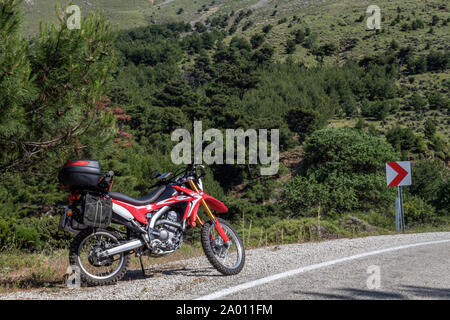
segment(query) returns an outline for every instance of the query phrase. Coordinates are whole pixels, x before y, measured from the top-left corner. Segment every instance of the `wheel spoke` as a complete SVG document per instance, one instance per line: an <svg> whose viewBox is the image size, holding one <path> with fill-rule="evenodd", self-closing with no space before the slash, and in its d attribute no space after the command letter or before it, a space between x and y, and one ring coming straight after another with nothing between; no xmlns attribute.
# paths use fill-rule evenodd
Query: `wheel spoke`
<svg viewBox="0 0 450 320"><path fill-rule="evenodd" d="M123 254L121 254L116 258L112 257L101 259L97 258L97 253L106 249L119 245L119 241L113 236L107 233L93 233L80 244L78 257L80 266L86 274L93 278L100 279L109 277L115 274L122 266L124 258Z"/></svg>
<svg viewBox="0 0 450 320"><path fill-rule="evenodd" d="M210 239L211 246L215 255L220 263L227 268L234 268L238 267L241 261L242 257L242 248L240 248L240 244L237 238L237 235L225 225L222 225L224 232L231 242L229 247L227 248L222 238L218 233L214 225L211 225L210 235Z"/></svg>

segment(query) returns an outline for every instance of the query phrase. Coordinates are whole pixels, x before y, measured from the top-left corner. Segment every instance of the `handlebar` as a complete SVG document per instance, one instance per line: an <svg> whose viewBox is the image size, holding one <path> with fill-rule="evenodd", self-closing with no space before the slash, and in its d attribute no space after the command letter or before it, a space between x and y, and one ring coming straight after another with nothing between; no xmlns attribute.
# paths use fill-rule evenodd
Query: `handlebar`
<svg viewBox="0 0 450 320"><path fill-rule="evenodd" d="M202 178L202 177L206 175L205 168L205 166L200 164L191 164L186 168L185 175L192 176L196 179ZM201 171L200 176L197 172L200 171L201 169ZM199 168L200 170L198 170Z"/></svg>
<svg viewBox="0 0 450 320"><path fill-rule="evenodd" d="M206 172L202 169L206 169L204 165L193 164L189 164L186 168L181 168L173 173L173 179L167 179L172 173L161 174L157 177L158 181L154 184L148 187L149 189L163 185L167 185L171 183L176 183L174 184L180 185L185 183L190 180L195 179L200 179L206 175ZM109 171L102 180L110 186L111 179L114 175L114 171ZM198 169L201 169L201 173L197 173Z"/></svg>
<svg viewBox="0 0 450 320"><path fill-rule="evenodd" d="M205 165L194 164L190 164L185 168L180 169L174 173L174 178L171 182L175 183L179 185L183 184L189 181L190 180L196 179L200 179L206 175L206 172L203 170L199 175L198 170L198 169L205 169Z"/></svg>
<svg viewBox="0 0 450 320"><path fill-rule="evenodd" d="M161 185L168 184L171 182L178 184L182 184L187 182L189 180L196 179L200 179L206 176L205 165L199 164L189 164L186 168L176 171L174 175L174 179L169 181L165 179L170 176L171 173L167 173L160 176L158 181L153 185L148 188L152 188ZM112 179L114 176L114 171L111 170L102 177L99 183L99 186L106 189L110 188L112 184ZM181 176L178 176L183 172L185 173ZM199 175L199 171L201 171Z"/></svg>

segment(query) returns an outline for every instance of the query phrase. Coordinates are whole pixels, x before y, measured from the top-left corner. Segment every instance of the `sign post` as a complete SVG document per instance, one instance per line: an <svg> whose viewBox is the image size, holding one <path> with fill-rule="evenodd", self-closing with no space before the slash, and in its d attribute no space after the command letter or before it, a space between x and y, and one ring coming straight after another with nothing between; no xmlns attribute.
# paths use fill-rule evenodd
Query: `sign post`
<svg viewBox="0 0 450 320"><path fill-rule="evenodd" d="M395 200L395 230L398 234L399 230L399 225L400 207L400 199L398 196Z"/></svg>
<svg viewBox="0 0 450 320"><path fill-rule="evenodd" d="M399 225L401 222L402 233L404 233L405 229L404 211L403 206L403 201L402 186L411 185L411 170L409 161L402 161L398 162L390 162L386 163L386 170L387 186L398 186L398 197L396 200L396 232L399 232Z"/></svg>
<svg viewBox="0 0 450 320"><path fill-rule="evenodd" d="M399 219L401 219L401 223L402 233L404 233L405 229L404 213L403 202L402 187L400 186L398 186L399 201L400 205L400 209L399 211L400 215Z"/></svg>

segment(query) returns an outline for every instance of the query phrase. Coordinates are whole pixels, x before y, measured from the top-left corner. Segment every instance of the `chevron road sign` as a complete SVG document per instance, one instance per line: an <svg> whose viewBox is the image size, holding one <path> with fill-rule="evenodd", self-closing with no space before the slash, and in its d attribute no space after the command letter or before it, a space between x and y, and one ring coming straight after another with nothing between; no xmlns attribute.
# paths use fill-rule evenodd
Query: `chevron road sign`
<svg viewBox="0 0 450 320"><path fill-rule="evenodd" d="M399 232L399 225L401 224L402 233L405 229L405 224L403 203L402 186L407 186L412 184L411 179L411 169L409 161L401 161L399 162L386 162L386 174L387 184L389 187L396 186L398 187L398 197L396 200L395 220L396 222L396 232Z"/></svg>
<svg viewBox="0 0 450 320"><path fill-rule="evenodd" d="M404 186L411 185L411 170L409 161L402 161L398 162L386 162L386 170L387 186Z"/></svg>

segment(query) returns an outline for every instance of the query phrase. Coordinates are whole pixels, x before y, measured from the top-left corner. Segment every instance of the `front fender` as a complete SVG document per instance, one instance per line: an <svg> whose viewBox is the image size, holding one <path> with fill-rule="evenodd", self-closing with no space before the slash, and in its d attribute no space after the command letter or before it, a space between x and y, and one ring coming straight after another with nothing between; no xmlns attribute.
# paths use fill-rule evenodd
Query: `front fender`
<svg viewBox="0 0 450 320"><path fill-rule="evenodd" d="M211 209L220 213L224 213L228 212L228 208L220 201L209 195L205 194L203 194L203 198L207 204Z"/></svg>

